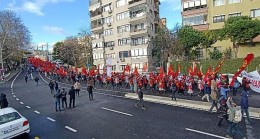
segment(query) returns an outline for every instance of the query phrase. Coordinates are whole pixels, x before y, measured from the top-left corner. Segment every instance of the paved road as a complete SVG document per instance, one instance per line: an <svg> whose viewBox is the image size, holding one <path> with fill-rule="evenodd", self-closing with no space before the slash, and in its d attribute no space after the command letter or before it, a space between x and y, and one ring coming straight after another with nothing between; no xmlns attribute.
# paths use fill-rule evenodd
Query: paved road
<svg viewBox="0 0 260 139"><path fill-rule="evenodd" d="M76 97L76 108L69 109L65 109L60 112L55 112L54 103L54 99L50 92L46 83L41 80L38 87L34 81L30 81L26 84L23 79L24 75L20 74L13 84L13 95L10 89L11 82L8 83L1 86L1 91L6 92L9 102L9 104L23 114L27 119L28 117L31 127L31 132L28 138L32 138L36 136L40 137L42 139L55 139L59 138L68 139L74 138L81 139L92 139L90 138L101 139L105 138L112 139L118 138L133 139L131 138L139 139L150 138L154 139L163 138L175 138L210 139L215 137L186 130L188 129L192 129L209 133L222 137L226 135L227 124L225 124L221 127L216 126L218 119L216 114L211 114L201 111L150 103L145 103L148 108L146 111L134 107L135 102L137 101L128 99L100 94L94 94L94 100L89 102L87 93L82 90L80 97ZM246 134L246 125L241 121L240 126L244 134ZM260 133L260 132L258 127L255 133ZM65 85L62 87L69 87L69 85ZM260 125L258 123L256 127Z"/></svg>

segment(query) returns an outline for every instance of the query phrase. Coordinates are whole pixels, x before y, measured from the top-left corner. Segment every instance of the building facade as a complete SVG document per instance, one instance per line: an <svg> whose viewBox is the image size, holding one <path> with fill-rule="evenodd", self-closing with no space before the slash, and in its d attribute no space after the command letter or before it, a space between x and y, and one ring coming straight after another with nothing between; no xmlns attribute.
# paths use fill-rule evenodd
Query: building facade
<svg viewBox="0 0 260 139"><path fill-rule="evenodd" d="M152 57L151 55L152 51L152 45L150 41L153 36L155 35L155 31L160 22L159 13L159 0L90 0L89 7L91 24L92 38L92 45L93 53L94 65L100 65L99 69L103 69L105 65L109 64L107 60L111 61L112 71L122 72L128 63L133 70L136 66L140 72L146 65L148 70L152 70L153 66Z"/></svg>
<svg viewBox="0 0 260 139"><path fill-rule="evenodd" d="M192 25L196 29L200 31L209 30L219 29L223 27L225 22L229 17L238 16L251 16L252 18L256 18L260 19L260 0L182 0L182 15L183 25ZM249 44L241 44L239 48L237 56L240 58L246 57L247 53L253 52L256 56L260 56L260 35L254 39L254 46L250 46ZM231 49L234 45L228 39L223 41L219 41L214 44L213 48L223 51L230 47ZM200 52L200 57L204 59L206 55L207 57L206 51L201 49Z"/></svg>

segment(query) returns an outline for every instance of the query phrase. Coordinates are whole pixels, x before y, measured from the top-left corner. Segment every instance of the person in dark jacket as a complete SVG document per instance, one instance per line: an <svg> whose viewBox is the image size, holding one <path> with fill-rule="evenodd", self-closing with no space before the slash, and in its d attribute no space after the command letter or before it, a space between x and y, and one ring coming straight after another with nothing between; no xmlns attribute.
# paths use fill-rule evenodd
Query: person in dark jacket
<svg viewBox="0 0 260 139"><path fill-rule="evenodd" d="M62 88L62 93L61 91L62 96L61 94L62 104L62 108L64 108L64 103L67 109L67 100L66 95L67 97L67 91L66 93L65 88Z"/></svg>
<svg viewBox="0 0 260 139"><path fill-rule="evenodd" d="M61 111L60 105L61 93L60 89L57 91L56 92L54 95L55 101L55 106L56 112L59 111Z"/></svg>
<svg viewBox="0 0 260 139"><path fill-rule="evenodd" d="M55 90L56 91L58 91L59 87L58 82L56 81L54 82Z"/></svg>
<svg viewBox="0 0 260 139"><path fill-rule="evenodd" d="M142 104L142 109L146 110L146 107L144 105L143 96L143 92L141 88L142 87L138 87L137 91L139 100L138 103L134 106L138 108L138 106L141 102Z"/></svg>
<svg viewBox="0 0 260 139"><path fill-rule="evenodd" d="M38 84L35 86L38 86L39 78L37 75L35 78L35 82Z"/></svg>
<svg viewBox="0 0 260 139"><path fill-rule="evenodd" d="M29 75L25 74L25 81L27 84L28 80L28 76Z"/></svg>
<svg viewBox="0 0 260 139"><path fill-rule="evenodd" d="M241 95L241 99L240 103L242 115L244 115L244 113L246 113L247 119L249 123L253 123L249 116L249 111L248 110L249 106L248 101L248 94L246 90L243 90Z"/></svg>
<svg viewBox="0 0 260 139"><path fill-rule="evenodd" d="M88 85L87 90L89 94L89 100L91 100L89 101L94 100L93 97L93 87L89 81Z"/></svg>
<svg viewBox="0 0 260 139"><path fill-rule="evenodd" d="M1 93L0 99L0 103L1 109L6 108L7 108L9 103L8 102L5 94L3 93Z"/></svg>
<svg viewBox="0 0 260 139"><path fill-rule="evenodd" d="M227 124L229 124L227 110L228 112L228 108L226 102L222 102L224 103L220 103L221 105L218 110L219 110L219 116L218 116L220 119L218 123L218 126L221 126L222 124L223 119L225 119ZM221 100L224 101L226 100Z"/></svg>
<svg viewBox="0 0 260 139"><path fill-rule="evenodd" d="M71 89L69 91L70 99L69 108L71 108L71 104L73 103L73 108L75 108L75 91L74 86L71 86Z"/></svg>
<svg viewBox="0 0 260 139"><path fill-rule="evenodd" d="M49 83L49 87L51 91L52 94L54 90L54 85L53 81L50 81Z"/></svg>

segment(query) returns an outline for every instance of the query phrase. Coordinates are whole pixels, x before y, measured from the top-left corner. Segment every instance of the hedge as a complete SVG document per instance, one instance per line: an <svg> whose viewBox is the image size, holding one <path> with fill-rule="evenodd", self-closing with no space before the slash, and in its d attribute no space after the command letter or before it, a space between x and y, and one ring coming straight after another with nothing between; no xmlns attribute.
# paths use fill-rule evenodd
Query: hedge
<svg viewBox="0 0 260 139"><path fill-rule="evenodd" d="M243 58L239 58L237 59L233 59L225 60L224 64L222 66L219 71L221 73L236 73L239 68L240 68L242 64L244 59ZM205 73L210 65L213 69L216 67L221 60L201 60L203 61L199 61L197 64L198 69L201 65L202 66L202 70L204 74ZM171 65L173 65L174 69L174 71L176 71L178 67L178 64L182 65L181 66L181 73L187 73L187 69L192 66L192 61L175 61L177 62L172 62ZM249 72L256 70L257 67L259 72L260 70L260 57L255 57L252 61L248 66L246 69Z"/></svg>

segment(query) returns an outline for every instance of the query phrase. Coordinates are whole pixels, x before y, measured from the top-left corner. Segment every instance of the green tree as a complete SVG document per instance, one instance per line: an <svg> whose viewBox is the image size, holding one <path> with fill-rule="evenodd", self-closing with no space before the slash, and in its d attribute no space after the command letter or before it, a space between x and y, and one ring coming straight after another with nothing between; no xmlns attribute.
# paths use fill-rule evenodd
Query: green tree
<svg viewBox="0 0 260 139"><path fill-rule="evenodd" d="M177 33L177 35L179 39L181 44L184 46L185 56L189 56L187 57L190 58L192 48L197 48L201 42L202 37L202 33L192 28L194 27L191 26L185 26L181 28Z"/></svg>
<svg viewBox="0 0 260 139"><path fill-rule="evenodd" d="M237 17L231 17L226 20L223 30L224 32L224 39L230 39L233 44L233 47L234 57L237 58L237 54L239 49L239 44L244 43L254 44L253 43L253 39L260 34L260 21L256 19L252 19L251 17L247 16L241 16Z"/></svg>
<svg viewBox="0 0 260 139"><path fill-rule="evenodd" d="M211 47L213 44L217 42L218 38L218 34L219 30L206 30L208 31L203 31L202 34L202 39L201 46L206 49L206 53L207 51L207 49ZM207 54L206 57L207 59Z"/></svg>
<svg viewBox="0 0 260 139"><path fill-rule="evenodd" d="M55 42L53 49L53 54L52 52L53 56L53 59L56 60L58 59L63 60L63 59L60 55L60 48L64 45L63 42L57 42L56 44Z"/></svg>
<svg viewBox="0 0 260 139"><path fill-rule="evenodd" d="M166 64L168 61L168 59L169 57L180 56L183 51L179 44L179 42L176 36L177 36L176 33L177 33L179 29L179 25L177 23L176 26L171 30L165 27L158 27L156 31L156 35L151 39L151 41L153 45L152 54L153 58L156 63L160 63L160 66L164 67L164 70L166 70Z"/></svg>
<svg viewBox="0 0 260 139"><path fill-rule="evenodd" d="M223 54L222 52L217 49L215 49L212 51L208 50L208 51L210 58L210 59L214 60L218 60L222 58Z"/></svg>

